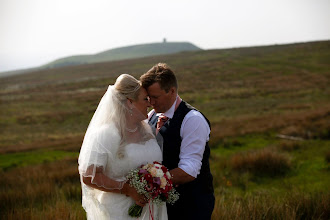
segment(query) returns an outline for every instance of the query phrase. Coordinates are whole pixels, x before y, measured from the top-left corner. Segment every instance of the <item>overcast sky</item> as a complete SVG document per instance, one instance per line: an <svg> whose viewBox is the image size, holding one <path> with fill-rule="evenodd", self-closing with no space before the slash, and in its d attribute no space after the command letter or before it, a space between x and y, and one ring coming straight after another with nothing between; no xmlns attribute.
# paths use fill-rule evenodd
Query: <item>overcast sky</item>
<svg viewBox="0 0 330 220"><path fill-rule="evenodd" d="M130 45L159 42L166 38L168 42L188 41L203 49L228 48L245 46L266 45L323 40L330 40L330 0L188 0L65 0L0 0L0 72L38 66L65 56L81 54L91 54L114 48Z"/></svg>

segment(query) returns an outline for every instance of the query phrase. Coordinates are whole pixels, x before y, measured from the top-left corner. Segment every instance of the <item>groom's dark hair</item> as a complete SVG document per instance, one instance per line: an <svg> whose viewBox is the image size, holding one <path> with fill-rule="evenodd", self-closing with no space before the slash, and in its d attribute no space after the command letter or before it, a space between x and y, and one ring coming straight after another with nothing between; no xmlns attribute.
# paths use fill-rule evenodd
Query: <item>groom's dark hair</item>
<svg viewBox="0 0 330 220"><path fill-rule="evenodd" d="M141 76L140 79L141 82L143 87L147 89L148 87L157 82L158 82L162 90L165 90L167 93L173 87L178 88L177 80L174 73L168 65L164 63L159 63L155 65L149 70L149 71Z"/></svg>

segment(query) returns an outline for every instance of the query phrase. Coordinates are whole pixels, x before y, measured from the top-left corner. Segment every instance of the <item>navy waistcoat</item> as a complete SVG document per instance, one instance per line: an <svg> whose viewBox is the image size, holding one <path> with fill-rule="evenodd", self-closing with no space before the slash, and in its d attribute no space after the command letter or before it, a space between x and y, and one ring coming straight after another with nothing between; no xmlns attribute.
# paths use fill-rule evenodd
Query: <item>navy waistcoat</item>
<svg viewBox="0 0 330 220"><path fill-rule="evenodd" d="M186 210L193 213L192 211L195 207L198 209L199 203L203 203L201 197L206 197L203 195L210 195L210 200L214 200L213 191L213 178L211 173L209 164L210 150L208 142L205 145L205 151L204 151L200 173L195 180L186 184L181 185L176 189L180 194L180 199L173 205L177 208L173 211L176 212ZM182 140L180 134L181 125L184 118L189 111L194 110L198 110L193 107L186 102L182 101L175 112L172 119L169 119L162 127L159 132L163 137L164 140L163 145L163 164L170 170L178 167L180 150ZM149 125L155 128L157 124L158 117L154 113L149 121ZM169 218L171 215L171 208L168 204L168 210ZM203 115L209 125L210 126L209 120Z"/></svg>

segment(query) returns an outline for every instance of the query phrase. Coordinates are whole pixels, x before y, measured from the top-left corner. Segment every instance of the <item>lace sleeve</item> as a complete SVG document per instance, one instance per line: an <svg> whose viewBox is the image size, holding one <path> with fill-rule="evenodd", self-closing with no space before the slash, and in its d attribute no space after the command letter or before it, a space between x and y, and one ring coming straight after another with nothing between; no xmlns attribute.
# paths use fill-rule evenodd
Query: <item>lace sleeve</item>
<svg viewBox="0 0 330 220"><path fill-rule="evenodd" d="M86 177L90 178L90 182L96 186L111 190L116 189L121 189L125 183L125 179L112 179L108 172L107 172L112 162L115 158L115 153L119 145L119 137L114 126L107 125L102 127L95 133L86 135L81 150L79 157L79 172L82 178Z"/></svg>

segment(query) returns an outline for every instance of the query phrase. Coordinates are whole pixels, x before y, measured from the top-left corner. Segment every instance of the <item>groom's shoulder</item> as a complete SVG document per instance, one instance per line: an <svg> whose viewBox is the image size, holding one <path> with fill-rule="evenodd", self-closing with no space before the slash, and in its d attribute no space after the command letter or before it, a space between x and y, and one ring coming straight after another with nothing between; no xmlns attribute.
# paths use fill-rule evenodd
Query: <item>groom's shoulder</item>
<svg viewBox="0 0 330 220"><path fill-rule="evenodd" d="M196 109L193 109L191 110L187 113L185 117L186 119L190 118L194 118L198 120L198 119L205 120L205 118L201 112Z"/></svg>
<svg viewBox="0 0 330 220"><path fill-rule="evenodd" d="M193 108L195 109L191 109L186 115L184 119L184 120L188 121L186 120L191 120L197 122L195 123L200 122L205 123L205 125L211 126L209 121L205 115L197 109Z"/></svg>

